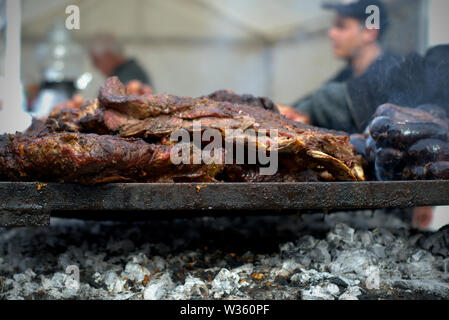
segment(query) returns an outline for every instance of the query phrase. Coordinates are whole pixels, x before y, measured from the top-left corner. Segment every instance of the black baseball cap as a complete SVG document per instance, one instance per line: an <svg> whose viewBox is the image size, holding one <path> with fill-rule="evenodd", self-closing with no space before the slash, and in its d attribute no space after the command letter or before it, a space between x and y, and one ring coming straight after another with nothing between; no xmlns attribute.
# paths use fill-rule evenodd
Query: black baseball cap
<svg viewBox="0 0 449 320"><path fill-rule="evenodd" d="M361 21L365 21L369 17L371 13L366 12L368 7L373 5L379 7L380 21L380 31L382 34L389 25L389 21L387 9L383 2L379 0L338 0L340 1L326 2L323 4L323 8L336 11L340 16L355 18Z"/></svg>

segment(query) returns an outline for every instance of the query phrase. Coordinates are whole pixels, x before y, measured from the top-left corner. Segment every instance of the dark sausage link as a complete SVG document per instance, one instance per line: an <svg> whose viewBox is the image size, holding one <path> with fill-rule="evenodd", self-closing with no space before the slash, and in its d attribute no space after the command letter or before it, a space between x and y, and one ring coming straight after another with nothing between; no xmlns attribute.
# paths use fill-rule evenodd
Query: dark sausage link
<svg viewBox="0 0 449 320"><path fill-rule="evenodd" d="M394 123L390 118L383 116L374 119L371 123L369 129L371 136L374 140L375 142L380 143L381 143L386 140L388 136L388 132L390 129L394 124Z"/></svg>
<svg viewBox="0 0 449 320"><path fill-rule="evenodd" d="M356 152L366 158L366 141L364 136L360 134L354 134L350 136L350 140L351 144L355 147Z"/></svg>
<svg viewBox="0 0 449 320"><path fill-rule="evenodd" d="M381 148L376 151L375 168L376 178L381 181L400 180L402 179L402 173L404 165L404 153L396 149L388 148Z"/></svg>
<svg viewBox="0 0 449 320"><path fill-rule="evenodd" d="M441 162L437 162L433 163L428 166L429 171L431 179L449 180L449 162L445 161Z"/></svg>
<svg viewBox="0 0 449 320"><path fill-rule="evenodd" d="M378 142L380 145L391 146L398 148L402 150L422 139L436 139L444 141L448 141L448 130L440 125L432 122L411 122L409 123L396 123L391 126L388 131L387 137L384 140L382 135Z"/></svg>
<svg viewBox="0 0 449 320"><path fill-rule="evenodd" d="M425 166L417 166L413 167L407 167L403 170L403 174L402 178L406 180L426 180L428 176L428 168Z"/></svg>
<svg viewBox="0 0 449 320"><path fill-rule="evenodd" d="M445 110L441 107L437 105L427 104L423 105L421 105L416 108L416 109L419 110L426 112L430 114L436 118L441 119L445 119L447 118L447 114Z"/></svg>
<svg viewBox="0 0 449 320"><path fill-rule="evenodd" d="M372 137L370 135L366 140L366 158L370 163L374 163L376 154L376 148L377 150L376 143Z"/></svg>
<svg viewBox="0 0 449 320"><path fill-rule="evenodd" d="M400 107L395 105L390 104L386 104L379 107L376 112L375 116L378 117L382 116L390 118L396 121L405 122L433 122L435 119L435 117L429 113L422 110L413 109L404 107Z"/></svg>
<svg viewBox="0 0 449 320"><path fill-rule="evenodd" d="M405 107L401 107L394 105L390 104L386 104L379 107L375 115L377 117L387 117L394 120L396 122L421 122L428 123L433 122L447 128L445 112L442 108L432 105L422 105L420 109L414 109ZM437 115L443 115L443 117L435 116Z"/></svg>
<svg viewBox="0 0 449 320"><path fill-rule="evenodd" d="M433 162L445 161L449 161L449 143L440 140L432 139L425 139L419 141L415 144L409 148L408 153L409 159L415 163L422 165Z"/></svg>

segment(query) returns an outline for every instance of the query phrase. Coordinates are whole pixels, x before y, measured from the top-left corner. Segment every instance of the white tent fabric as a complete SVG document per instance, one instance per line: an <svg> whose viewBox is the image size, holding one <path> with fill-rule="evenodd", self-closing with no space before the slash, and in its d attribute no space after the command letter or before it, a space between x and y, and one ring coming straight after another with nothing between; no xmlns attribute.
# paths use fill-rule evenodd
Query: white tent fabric
<svg viewBox="0 0 449 320"><path fill-rule="evenodd" d="M325 32L331 21L329 12L321 10L321 0L131 0L124 1L120 0L23 0L24 14L24 65L23 78L27 81L39 81L39 75L34 62L33 51L37 43L45 39L45 35L55 19L65 18L65 7L69 4L79 5L81 13L81 29L74 31L75 37L83 42L97 33L106 32L115 34L125 45L128 54L137 58L153 78L156 91L192 96L202 95L218 89L230 89L238 92L269 96L282 103L290 103L314 89L334 73L341 64L333 58ZM96 72L95 83L86 94L93 95L103 79Z"/></svg>
<svg viewBox="0 0 449 320"><path fill-rule="evenodd" d="M74 2L75 1L67 0L22 0L22 20L24 25L36 23L40 22L40 20L51 17L53 15L59 10L64 7Z"/></svg>
<svg viewBox="0 0 449 320"><path fill-rule="evenodd" d="M50 24L53 16L64 13L64 8L69 4L78 4L82 11L82 33L86 35L100 31L109 31L121 36L127 36L139 34L149 37L179 37L183 36L194 37L226 37L244 39L251 37L261 37L274 40L303 28L307 30L312 26L323 28L322 20L328 20L329 13L320 9L321 0L282 0L278 1L266 0L131 0L124 1L119 0L23 0L24 14L24 27L28 34L43 34Z"/></svg>
<svg viewBox="0 0 449 320"><path fill-rule="evenodd" d="M45 38L45 34L55 19L65 19L65 6L72 4L79 5L81 12L81 30L73 31L76 38L83 43L97 33L108 32L117 35L126 47L127 53L138 58L141 63L152 75L157 92L165 91L186 95L200 95L222 87L237 91L269 96L283 103L290 103L312 91L334 74L343 63L333 58L326 31L332 21L332 13L322 10L320 5L324 0L117 0L22 0L24 10L23 77L26 82L39 81L39 75L34 62L33 51L36 45ZM384 0L397 12L394 21L395 28L387 36L388 47L399 52L406 53L412 50L424 51L427 43L427 33L426 29L428 4L448 1L442 0ZM95 82L97 86L102 80L97 73ZM430 13L438 14L438 9L431 9ZM94 85L90 91L92 95L96 90Z"/></svg>

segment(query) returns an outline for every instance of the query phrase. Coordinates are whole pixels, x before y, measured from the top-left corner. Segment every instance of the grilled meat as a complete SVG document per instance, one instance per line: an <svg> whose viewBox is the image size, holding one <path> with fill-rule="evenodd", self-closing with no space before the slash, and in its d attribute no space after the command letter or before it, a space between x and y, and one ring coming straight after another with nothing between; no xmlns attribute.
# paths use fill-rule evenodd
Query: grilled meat
<svg viewBox="0 0 449 320"><path fill-rule="evenodd" d="M263 108L275 112L279 112L277 107L273 101L268 98L262 97L255 97L251 95L239 95L232 91L226 90L221 90L213 93L203 98L207 98L219 102L229 102L235 104L239 104L262 107Z"/></svg>
<svg viewBox="0 0 449 320"><path fill-rule="evenodd" d="M150 182L198 181L210 182L215 181L214 177L223 169L218 165L182 165L176 166L170 162L170 153L172 146L157 145L149 144L140 139L127 139L105 135L70 133L63 133L46 134L41 137L20 134L0 136L0 178L15 181L29 181L74 182L86 184L92 184L121 181Z"/></svg>
<svg viewBox="0 0 449 320"><path fill-rule="evenodd" d="M96 183L112 181L140 181L144 182L169 181L249 181L350 181L365 180L360 157L356 156L347 134L316 128L291 121L271 110L270 101L246 96L239 98L231 92L218 92L208 97L196 98L179 97L170 95L126 95L126 89L117 78L109 78L101 89L98 99L75 110L60 110L50 116L44 129L27 135L6 136L0 137L0 175L7 179L24 181L33 180ZM222 145L229 141L237 147L243 145L248 159L248 147L256 147L267 154L275 152L279 153L279 169L275 175L269 176L260 175L259 170L264 165L259 162L243 165L236 161L231 164L198 164L174 165L170 159L170 153L176 142L171 139L172 135L182 128L192 136L198 132L198 123L201 131L214 128L221 133ZM261 140L247 138L246 129L265 137ZM195 147L192 141L188 147L192 153ZM230 156L225 149L219 157ZM203 137L202 146L209 141ZM269 134L277 131L277 137Z"/></svg>

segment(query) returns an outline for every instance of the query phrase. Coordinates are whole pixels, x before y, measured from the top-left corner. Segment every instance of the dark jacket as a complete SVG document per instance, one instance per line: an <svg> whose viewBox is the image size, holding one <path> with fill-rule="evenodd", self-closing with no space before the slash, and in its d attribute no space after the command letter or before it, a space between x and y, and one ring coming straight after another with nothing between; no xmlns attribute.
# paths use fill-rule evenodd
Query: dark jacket
<svg viewBox="0 0 449 320"><path fill-rule="evenodd" d="M121 82L126 84L130 81L134 80L138 80L147 85L152 86L150 78L144 70L134 59L131 59L126 62L120 66L115 69L112 76L117 76Z"/></svg>
<svg viewBox="0 0 449 320"><path fill-rule="evenodd" d="M325 128L343 131L350 133L362 132L366 127L377 106L387 102L387 96L380 93L385 91L384 88L377 88L384 83L378 79L386 79L389 75L393 67L401 64L402 58L392 54L384 53L369 67L365 74L359 77L354 77L352 68L349 66L344 69L331 80L311 95L295 104L296 109L310 116L313 125Z"/></svg>

